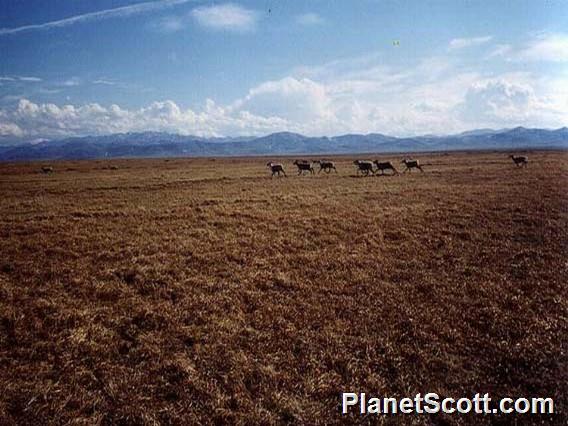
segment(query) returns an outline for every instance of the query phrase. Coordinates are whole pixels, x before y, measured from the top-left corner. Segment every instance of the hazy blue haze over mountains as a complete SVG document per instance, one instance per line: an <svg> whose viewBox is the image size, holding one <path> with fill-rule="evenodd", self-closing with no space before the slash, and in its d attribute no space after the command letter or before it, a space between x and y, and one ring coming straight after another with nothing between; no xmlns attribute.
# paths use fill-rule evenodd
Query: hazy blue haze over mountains
<svg viewBox="0 0 568 426"><path fill-rule="evenodd" d="M351 134L333 137L307 137L299 134L284 132L259 137L209 138L154 132L115 134L116 135L79 137L13 146L0 146L0 161L113 158L161 157L218 156L281 155L310 155L364 153L382 153L457 150L501 149L512 150L531 148L555 148L568 149L568 128L564 127L556 130L518 128L499 130L483 129L470 131L448 136L426 136L401 138L378 134L357 135Z"/></svg>

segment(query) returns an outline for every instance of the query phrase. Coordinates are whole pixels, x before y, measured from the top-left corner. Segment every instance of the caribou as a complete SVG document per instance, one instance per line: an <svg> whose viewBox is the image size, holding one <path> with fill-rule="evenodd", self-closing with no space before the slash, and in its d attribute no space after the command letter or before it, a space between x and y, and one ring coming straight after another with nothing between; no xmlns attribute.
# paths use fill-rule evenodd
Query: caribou
<svg viewBox="0 0 568 426"><path fill-rule="evenodd" d="M330 173L333 168L337 174L337 170L334 162L333 161L323 160L318 160L313 163L315 163L319 164L320 168L318 172L318 175L322 170L326 173Z"/></svg>
<svg viewBox="0 0 568 426"><path fill-rule="evenodd" d="M373 166L373 162L368 160L356 160L353 162L357 167L357 174L363 174L363 175L368 177L369 173L374 174Z"/></svg>
<svg viewBox="0 0 568 426"><path fill-rule="evenodd" d="M314 174L313 164L305 160L295 160L293 164L297 166L298 170L298 175L305 173L303 172L308 172L312 174Z"/></svg>
<svg viewBox="0 0 568 426"><path fill-rule="evenodd" d="M377 172L381 170L381 175L384 175L385 170L392 170L393 174L399 174L395 167L394 166L390 161L382 162L377 161L379 160L375 160L374 163L375 164L377 168Z"/></svg>
<svg viewBox="0 0 568 426"><path fill-rule="evenodd" d="M282 164L278 163L271 162L267 163L267 167L269 167L272 173L271 177L273 177L276 175L281 176L281 172L285 177L287 177Z"/></svg>
<svg viewBox="0 0 568 426"><path fill-rule="evenodd" d="M527 166L528 162L528 157L526 156L520 156L510 155L510 157L518 168L519 167Z"/></svg>
<svg viewBox="0 0 568 426"><path fill-rule="evenodd" d="M419 160L413 160L405 159L400 162L406 166L406 168L403 173L410 172L411 172L413 168L418 168L421 172L425 172L424 171L419 163Z"/></svg>
<svg viewBox="0 0 568 426"><path fill-rule="evenodd" d="M54 172L54 170L52 166L42 166L41 168L41 172L45 174L50 174Z"/></svg>

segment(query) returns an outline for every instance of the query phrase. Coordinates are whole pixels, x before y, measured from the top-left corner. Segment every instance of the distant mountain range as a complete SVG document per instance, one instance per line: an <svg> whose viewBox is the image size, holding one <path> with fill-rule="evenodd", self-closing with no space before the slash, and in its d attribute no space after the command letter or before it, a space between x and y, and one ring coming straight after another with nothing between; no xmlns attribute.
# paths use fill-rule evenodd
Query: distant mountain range
<svg viewBox="0 0 568 426"><path fill-rule="evenodd" d="M500 149L513 150L533 148L550 149L555 148L568 149L568 128L564 127L556 130L518 128L499 130L483 129L470 131L455 135L445 136L394 137L376 133L364 135L350 134L333 137L307 137L296 133L282 132L259 137L217 138L207 138L156 132L128 133L103 136L74 137L60 140L42 141L11 146L0 146L0 161L50 160L69 159L167 157L230 156L275 155L312 155L362 153L402 153L426 151L471 150Z"/></svg>

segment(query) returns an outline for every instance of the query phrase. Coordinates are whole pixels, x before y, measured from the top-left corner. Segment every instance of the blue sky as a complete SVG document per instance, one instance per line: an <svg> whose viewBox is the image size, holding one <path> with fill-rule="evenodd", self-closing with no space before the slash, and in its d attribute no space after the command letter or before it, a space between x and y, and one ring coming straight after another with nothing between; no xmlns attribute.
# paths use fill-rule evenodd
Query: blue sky
<svg viewBox="0 0 568 426"><path fill-rule="evenodd" d="M361 0L348 1L314 0L308 1L274 0L219 2L184 0L140 1L20 0L0 4L0 140L51 138L92 134L152 130L201 135L253 135L286 130L312 135L377 132L397 135L444 134L482 127L502 128L515 126L558 127L568 124L568 3L564 1L403 1Z"/></svg>

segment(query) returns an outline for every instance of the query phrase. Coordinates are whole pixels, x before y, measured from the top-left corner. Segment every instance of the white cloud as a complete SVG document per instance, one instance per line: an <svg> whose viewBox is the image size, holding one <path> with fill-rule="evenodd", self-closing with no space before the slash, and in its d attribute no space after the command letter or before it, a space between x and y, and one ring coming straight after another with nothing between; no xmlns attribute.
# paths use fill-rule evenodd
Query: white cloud
<svg viewBox="0 0 568 426"><path fill-rule="evenodd" d="M9 136L14 137L20 137L24 136L24 132L17 125L13 123L2 123L0 120L0 137L5 137Z"/></svg>
<svg viewBox="0 0 568 426"><path fill-rule="evenodd" d="M102 106L98 104L70 105L41 104L22 99L12 107L0 108L0 122L3 132L27 138L54 138L67 136L153 130L185 134L224 136L235 135L257 135L280 131L291 131L311 135L329 135L378 132L400 136L434 133L445 134L481 127L503 128L521 125L529 127L561 127L568 123L568 73L551 69L541 73L523 68L515 69L515 62L510 62L506 72L485 69L486 60L474 66L464 63L460 55L426 57L401 66L385 66L382 54L372 53L356 57L339 59L320 66L297 68L281 79L262 82L246 91L241 97L227 104L218 104L211 100L206 100L201 108L185 109L171 100L158 101L137 109L125 109L116 105Z"/></svg>
<svg viewBox="0 0 568 426"><path fill-rule="evenodd" d="M553 98L548 98L546 91L538 95L535 90L536 81L532 84L526 84L508 81L501 78L473 84L469 89L462 103L457 106L456 110L465 123L473 123L477 127L509 127L521 125L529 127L557 127L564 126L568 121L568 103L563 106L554 103ZM565 86L568 81L564 81Z"/></svg>
<svg viewBox="0 0 568 426"><path fill-rule="evenodd" d="M3 136L59 138L82 135L99 135L126 132L146 131L151 130L177 133L213 136L224 135L264 134L289 128L289 123L278 117L268 118L255 115L247 111L230 109L216 105L212 100L208 100L201 112L181 108L171 100L155 102L143 108L130 110L112 104L108 108L95 103L81 106L69 105L59 106L51 103L39 104L26 99L21 99L13 108L0 110L0 124Z"/></svg>
<svg viewBox="0 0 568 426"><path fill-rule="evenodd" d="M38 77L24 76L0 76L0 81L17 82L15 81L28 82L40 82L43 80L42 79Z"/></svg>
<svg viewBox="0 0 568 426"><path fill-rule="evenodd" d="M483 37L465 38L456 38L451 40L449 44L449 49L454 50L461 49L473 46L476 46L484 44L492 40L493 36L481 36Z"/></svg>
<svg viewBox="0 0 568 426"><path fill-rule="evenodd" d="M509 62L542 62L563 63L568 62L568 33L541 33L534 34L524 43L520 45L514 46L510 44L498 44L489 53L486 58L499 58Z"/></svg>
<svg viewBox="0 0 568 426"><path fill-rule="evenodd" d="M138 14L150 12L190 2L195 0L163 0L161 1L152 1L94 12L84 14L40 24L33 24L10 28L0 28L0 36L5 35L63 27L79 23L94 21L111 18L126 17Z"/></svg>
<svg viewBox="0 0 568 426"><path fill-rule="evenodd" d="M517 53L517 57L522 60L537 61L568 62L568 34L564 34L542 34L535 37L522 49Z"/></svg>
<svg viewBox="0 0 568 426"><path fill-rule="evenodd" d="M186 16L169 16L159 20L159 21L153 24L153 27L162 32L167 33L171 33L179 31L185 28L186 20Z"/></svg>
<svg viewBox="0 0 568 426"><path fill-rule="evenodd" d="M259 16L257 12L232 3L218 5L197 7L192 11L192 15L199 24L205 27L215 30L225 30L241 32L253 30L255 27Z"/></svg>
<svg viewBox="0 0 568 426"><path fill-rule="evenodd" d="M300 15L296 17L296 22L302 25L308 26L319 25L323 24L325 21L321 16L315 13L306 13Z"/></svg>
<svg viewBox="0 0 568 426"><path fill-rule="evenodd" d="M279 117L294 122L323 119L329 118L329 100L324 86L308 79L297 79L288 77L280 80L265 82L250 90L247 96L235 104L238 108L247 110L255 114L271 117Z"/></svg>
<svg viewBox="0 0 568 426"><path fill-rule="evenodd" d="M466 94L463 104L460 105L462 115L465 120L475 122L480 121L485 122L516 123L520 121L525 121L529 114L531 114L536 103L534 92L531 87L512 84L505 81L491 81L486 83L477 83L472 85Z"/></svg>
<svg viewBox="0 0 568 426"><path fill-rule="evenodd" d="M42 79L37 77L31 77L21 76L23 77L19 77L20 82L21 81L32 82L38 82L42 81Z"/></svg>
<svg viewBox="0 0 568 426"><path fill-rule="evenodd" d="M81 84L81 80L77 77L72 77L60 83L61 86L70 87L78 86Z"/></svg>
<svg viewBox="0 0 568 426"><path fill-rule="evenodd" d="M487 56L487 58L499 57L504 58L506 59L512 50L512 46L508 44L498 44L493 48Z"/></svg>
<svg viewBox="0 0 568 426"><path fill-rule="evenodd" d="M115 82L107 79L101 78L103 79L97 79L92 81L93 84L104 85L112 86L116 84Z"/></svg>

